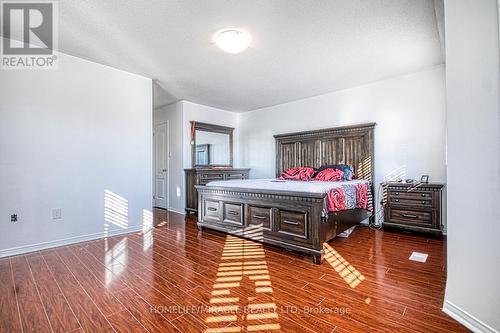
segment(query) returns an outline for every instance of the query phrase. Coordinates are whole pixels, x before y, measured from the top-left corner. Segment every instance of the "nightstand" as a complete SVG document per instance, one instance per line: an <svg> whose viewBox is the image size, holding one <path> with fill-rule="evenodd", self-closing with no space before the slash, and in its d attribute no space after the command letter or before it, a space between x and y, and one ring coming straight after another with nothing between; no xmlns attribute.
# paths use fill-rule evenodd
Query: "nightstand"
<svg viewBox="0 0 500 333"><path fill-rule="evenodd" d="M417 182L413 183L386 182L381 184L383 188L384 227L396 227L414 231L427 232L438 234L442 234L443 229L442 220L442 199L445 183L421 183Z"/></svg>

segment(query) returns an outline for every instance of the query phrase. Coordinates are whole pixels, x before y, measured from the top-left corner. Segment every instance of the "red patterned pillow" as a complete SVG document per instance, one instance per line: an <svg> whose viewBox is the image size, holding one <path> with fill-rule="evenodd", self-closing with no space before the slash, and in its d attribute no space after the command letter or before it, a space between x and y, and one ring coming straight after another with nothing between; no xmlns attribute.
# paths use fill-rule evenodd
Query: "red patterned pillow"
<svg viewBox="0 0 500 333"><path fill-rule="evenodd" d="M321 181L340 181L344 180L344 173L342 170L338 169L327 168L319 172L314 178L314 180Z"/></svg>
<svg viewBox="0 0 500 333"><path fill-rule="evenodd" d="M279 179L284 180L291 180L310 181L312 177L312 176L315 172L315 169L310 167L294 167L296 168L291 168L283 172L279 178Z"/></svg>

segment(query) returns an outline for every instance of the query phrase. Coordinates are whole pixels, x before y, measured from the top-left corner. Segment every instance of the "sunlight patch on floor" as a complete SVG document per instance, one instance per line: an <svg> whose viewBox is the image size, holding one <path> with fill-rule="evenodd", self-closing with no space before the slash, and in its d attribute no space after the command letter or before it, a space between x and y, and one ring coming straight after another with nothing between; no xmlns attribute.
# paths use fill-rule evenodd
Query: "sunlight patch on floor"
<svg viewBox="0 0 500 333"><path fill-rule="evenodd" d="M324 242L325 259L333 268L343 279L351 288L356 288L365 278L359 271L346 260L335 250L328 244Z"/></svg>
<svg viewBox="0 0 500 333"><path fill-rule="evenodd" d="M209 327L204 333L215 332L266 331L280 331L276 302L258 302L262 300L274 299L272 295L273 291L268 268L265 258L265 252L261 244L233 236L227 236L213 287L210 303L215 305L210 307L210 314L205 321ZM250 282L254 285L254 294L250 297L243 297L236 293L238 288ZM251 229L253 239L259 239L259 232L255 229Z"/></svg>

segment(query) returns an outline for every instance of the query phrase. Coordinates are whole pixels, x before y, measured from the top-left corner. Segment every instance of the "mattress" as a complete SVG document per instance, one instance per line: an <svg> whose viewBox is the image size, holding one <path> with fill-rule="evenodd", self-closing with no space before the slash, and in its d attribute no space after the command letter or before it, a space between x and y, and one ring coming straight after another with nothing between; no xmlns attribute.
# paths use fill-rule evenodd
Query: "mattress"
<svg viewBox="0 0 500 333"><path fill-rule="evenodd" d="M365 180L356 180L335 182L313 181L280 180L274 179L247 179L245 180L238 180L216 181L210 182L205 186L212 187L219 187L234 188L259 191L260 190L270 190L274 192L326 193L324 207L325 211L332 212L350 209L361 208L372 211L370 182Z"/></svg>

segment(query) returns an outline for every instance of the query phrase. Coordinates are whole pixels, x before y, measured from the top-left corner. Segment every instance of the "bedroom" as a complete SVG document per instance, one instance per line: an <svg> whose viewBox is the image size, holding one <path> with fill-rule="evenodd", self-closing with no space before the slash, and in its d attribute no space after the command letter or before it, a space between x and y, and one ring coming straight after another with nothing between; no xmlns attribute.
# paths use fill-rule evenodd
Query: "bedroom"
<svg viewBox="0 0 500 333"><path fill-rule="evenodd" d="M468 332L498 332L500 328L499 249L495 211L500 189L499 146L499 5L497 0L465 1L164 1L70 1L50 2L1 1L2 55L0 74L0 303L0 332L188 332Z"/></svg>

